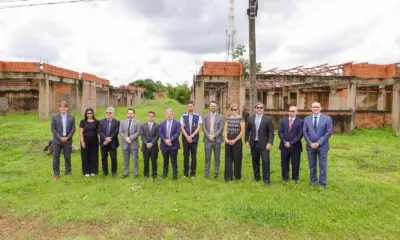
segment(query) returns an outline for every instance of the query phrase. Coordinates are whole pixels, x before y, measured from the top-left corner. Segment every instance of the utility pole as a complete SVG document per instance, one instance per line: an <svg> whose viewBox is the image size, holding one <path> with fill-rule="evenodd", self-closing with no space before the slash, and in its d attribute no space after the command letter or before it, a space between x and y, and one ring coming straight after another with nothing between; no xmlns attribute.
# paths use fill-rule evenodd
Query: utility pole
<svg viewBox="0 0 400 240"><path fill-rule="evenodd" d="M256 49L255 26L255 19L257 15L257 0L249 0L249 8L247 12L249 17L249 64L250 96L250 102L249 113L251 116L254 109L253 109L256 103L258 102L257 97L256 71Z"/></svg>

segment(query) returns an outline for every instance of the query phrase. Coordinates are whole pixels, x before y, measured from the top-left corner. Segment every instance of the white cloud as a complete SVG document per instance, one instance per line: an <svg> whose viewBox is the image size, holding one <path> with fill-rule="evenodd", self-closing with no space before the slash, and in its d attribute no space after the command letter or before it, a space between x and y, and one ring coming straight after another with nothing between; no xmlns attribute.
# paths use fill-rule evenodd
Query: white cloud
<svg viewBox="0 0 400 240"><path fill-rule="evenodd" d="M49 63L74 70L88 72L111 80L112 85L126 84L138 78L150 78L167 83L181 83L192 80L192 76L199 67L196 61L223 61L225 57L225 30L228 26L228 0L194 0L184 5L181 0L158 0L159 5L137 0L110 0L106 2L94 3L83 3L0 10L0 60L12 60L38 61L47 58ZM396 0L377 1L373 0L341 0L331 1L309 0L261 0L257 21L257 59L263 63L264 69L275 67L287 68L302 65L310 66L328 62L332 64L350 61L389 63L400 61L400 33L397 26L400 21L400 3ZM235 7L236 43L248 45L248 22L246 13L247 1L238 0Z"/></svg>

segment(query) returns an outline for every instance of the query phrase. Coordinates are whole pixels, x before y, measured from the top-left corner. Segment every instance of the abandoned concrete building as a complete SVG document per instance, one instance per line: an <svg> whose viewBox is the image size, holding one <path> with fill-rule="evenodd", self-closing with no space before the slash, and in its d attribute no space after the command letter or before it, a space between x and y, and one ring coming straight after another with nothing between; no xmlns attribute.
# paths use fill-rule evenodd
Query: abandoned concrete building
<svg viewBox="0 0 400 240"><path fill-rule="evenodd" d="M279 120L287 115L287 108L292 105L297 106L299 110L299 117L303 118L311 113L311 104L316 101L321 102L323 109L323 113L332 116L335 132L344 133L351 133L356 128L374 128L391 127L400 136L400 64L379 65L375 64L350 62L333 66L326 64L308 68L301 66L286 70L272 69L257 74L257 89L258 101L263 102L266 107L265 113L273 118L275 126L278 126ZM195 102L196 112L203 113L211 100L217 101L221 112L226 113L231 103L239 103L245 117L249 114L249 93L250 85L248 79L244 74L242 63L234 62L204 62L198 74L194 76L191 97Z"/></svg>
<svg viewBox="0 0 400 240"><path fill-rule="evenodd" d="M58 103L63 100L68 101L70 109L74 109L80 114L84 113L85 109L91 107L95 110L98 108L104 108L110 106L130 106L141 103L143 99L144 89L131 86L127 87L112 87L109 80L103 79L91 74L85 73L80 73L48 64L35 62L0 62L0 113L38 113L40 121L48 120L50 114L58 112Z"/></svg>

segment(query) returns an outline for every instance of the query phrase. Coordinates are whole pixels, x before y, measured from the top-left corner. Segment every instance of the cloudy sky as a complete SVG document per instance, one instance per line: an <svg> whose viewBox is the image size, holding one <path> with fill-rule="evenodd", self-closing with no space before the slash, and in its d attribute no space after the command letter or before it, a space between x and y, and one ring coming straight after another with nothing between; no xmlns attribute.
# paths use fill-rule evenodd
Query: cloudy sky
<svg viewBox="0 0 400 240"><path fill-rule="evenodd" d="M112 85L126 84L139 78L150 78L167 83L182 83L191 80L201 61L224 61L226 56L226 39L225 32L228 27L228 14L229 0L109 0L104 2L67 4L9 9L0 9L0 61L39 61L44 59L48 63L78 71L85 71L111 80ZM256 20L257 60L262 63L264 70L275 67L288 68L300 65L311 66L325 63L336 64L351 61L377 63L389 63L400 62L400 0L334 0L259 0L259 12ZM248 46L248 21L246 13L249 0L235 0L235 15L236 43ZM54 2L67 0L0 0L0 7L30 3Z"/></svg>

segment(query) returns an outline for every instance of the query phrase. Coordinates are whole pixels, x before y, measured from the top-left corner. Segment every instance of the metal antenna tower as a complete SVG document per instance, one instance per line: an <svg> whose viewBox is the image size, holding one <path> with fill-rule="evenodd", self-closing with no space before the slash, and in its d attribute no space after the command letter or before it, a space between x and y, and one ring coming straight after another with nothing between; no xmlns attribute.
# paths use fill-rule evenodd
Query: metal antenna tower
<svg viewBox="0 0 400 240"><path fill-rule="evenodd" d="M229 0L229 13L228 17L229 23L229 29L226 30L226 34L227 40L226 39L227 55L227 61L232 61L232 55L235 49L235 36L236 30L234 27L234 0Z"/></svg>

